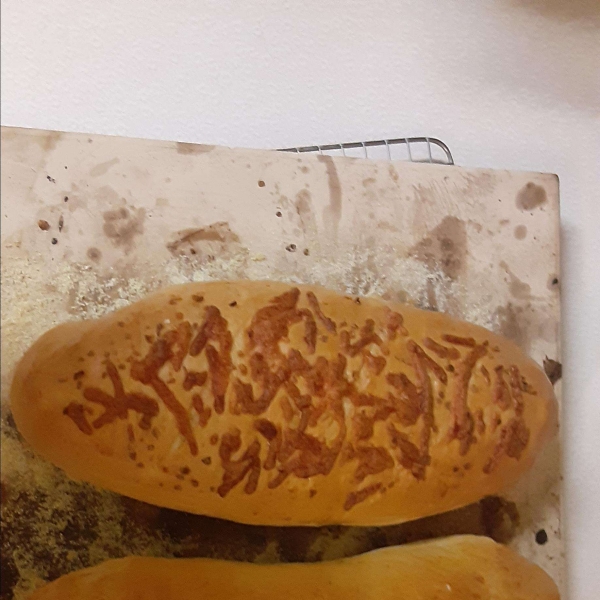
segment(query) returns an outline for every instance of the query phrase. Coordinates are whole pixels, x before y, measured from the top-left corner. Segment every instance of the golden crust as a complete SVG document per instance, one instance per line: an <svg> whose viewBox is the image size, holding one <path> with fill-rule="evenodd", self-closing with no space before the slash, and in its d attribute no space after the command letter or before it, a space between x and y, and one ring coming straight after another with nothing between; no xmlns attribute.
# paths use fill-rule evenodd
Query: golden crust
<svg viewBox="0 0 600 600"><path fill-rule="evenodd" d="M63 469L71 476L156 505L253 524L284 525L342 524L377 525L397 523L453 509L507 489L528 469L543 443L556 430L556 405L551 385L539 367L514 344L482 328L435 313L370 298L348 298L324 289L270 282L243 281L189 284L166 289L96 321L63 324L44 334L27 352L18 366L11 390L12 410L19 430L38 453Z"/></svg>
<svg viewBox="0 0 600 600"><path fill-rule="evenodd" d="M83 600L197 600L198 595L215 600L260 600L320 598L324 600L396 600L400 593L403 600L416 600L424 598L443 598L447 600L474 600L478 598L492 598L496 600L559 600L555 585L547 574L512 551L486 538L473 536L457 536L435 541L385 548L347 559L317 563L293 563L273 565L258 565L207 559L166 559L133 557L108 561L92 568L74 572L35 592L30 600L63 600L68 597Z"/></svg>

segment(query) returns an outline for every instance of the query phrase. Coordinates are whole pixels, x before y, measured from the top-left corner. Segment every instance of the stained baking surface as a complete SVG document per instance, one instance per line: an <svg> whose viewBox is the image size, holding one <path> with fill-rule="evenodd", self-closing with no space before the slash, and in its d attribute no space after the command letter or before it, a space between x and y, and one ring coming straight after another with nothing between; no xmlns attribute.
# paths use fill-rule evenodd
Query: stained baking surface
<svg viewBox="0 0 600 600"><path fill-rule="evenodd" d="M19 439L10 415L9 386L16 361L37 336L61 321L97 317L140 298L150 291L172 283L246 278L315 283L346 293L379 296L449 313L512 338L556 379L555 388L560 397L558 214L558 182L556 176L269 152L6 128L2 129L2 579L1 598L24 598L29 589L71 570L132 553L160 556L211 556L263 562L331 559L386 545L454 533L482 533L508 543L543 567L562 587L563 561L560 527L560 456L558 439L548 446L527 478L505 498L491 498L452 513L389 528L273 528L245 526L153 507L65 479L60 471L35 457Z"/></svg>

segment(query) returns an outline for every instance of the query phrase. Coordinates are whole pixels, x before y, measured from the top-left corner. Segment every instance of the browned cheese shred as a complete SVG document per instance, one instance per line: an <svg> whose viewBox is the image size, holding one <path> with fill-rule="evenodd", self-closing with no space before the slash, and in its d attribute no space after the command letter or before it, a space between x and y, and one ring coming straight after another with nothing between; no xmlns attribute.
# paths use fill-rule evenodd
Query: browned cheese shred
<svg viewBox="0 0 600 600"><path fill-rule="evenodd" d="M455 381L455 385L454 396L452 400L452 423L450 433L452 438L457 439L460 445L460 453L463 457L469 450L474 441L473 430L474 432L474 420L468 405L468 394L470 381L473 373L474 368L478 361L486 355L487 351L486 346L482 345L475 345L466 357L458 363ZM470 341L471 338L466 338Z"/></svg>

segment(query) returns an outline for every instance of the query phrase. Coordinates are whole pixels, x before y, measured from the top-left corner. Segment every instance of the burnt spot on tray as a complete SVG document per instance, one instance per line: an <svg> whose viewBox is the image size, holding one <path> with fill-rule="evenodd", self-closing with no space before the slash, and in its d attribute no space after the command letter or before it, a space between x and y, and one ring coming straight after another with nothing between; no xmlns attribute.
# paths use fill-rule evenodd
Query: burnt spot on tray
<svg viewBox="0 0 600 600"><path fill-rule="evenodd" d="M548 537L547 532L543 529L538 530L535 535L535 540L538 545L545 545L548 541Z"/></svg>

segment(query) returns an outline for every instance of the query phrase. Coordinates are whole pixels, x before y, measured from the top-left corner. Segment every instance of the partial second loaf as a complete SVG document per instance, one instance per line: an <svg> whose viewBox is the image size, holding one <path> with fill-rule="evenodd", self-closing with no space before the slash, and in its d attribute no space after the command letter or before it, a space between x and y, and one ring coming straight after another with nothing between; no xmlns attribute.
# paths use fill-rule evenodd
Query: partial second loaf
<svg viewBox="0 0 600 600"><path fill-rule="evenodd" d="M92 568L74 572L42 588L32 595L32 600L195 600L202 598L214 600L306 600L310 599L333 600L559 600L558 590L548 575L509 549L486 538L473 536L458 536L440 540L381 549L346 559L316 563L261 565L206 559L168 559L133 557L108 561Z"/></svg>

